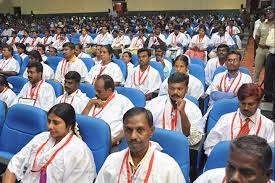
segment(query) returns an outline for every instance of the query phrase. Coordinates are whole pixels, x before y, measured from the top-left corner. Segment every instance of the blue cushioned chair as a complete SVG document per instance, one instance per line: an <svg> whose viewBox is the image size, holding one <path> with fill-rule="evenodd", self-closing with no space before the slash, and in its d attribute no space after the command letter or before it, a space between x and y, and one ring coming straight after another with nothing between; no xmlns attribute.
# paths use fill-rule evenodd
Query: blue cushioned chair
<svg viewBox="0 0 275 183"><path fill-rule="evenodd" d="M24 85L29 81L25 78L18 76L11 76L7 78L8 82L13 86L12 90L15 94L19 94Z"/></svg>
<svg viewBox="0 0 275 183"><path fill-rule="evenodd" d="M26 69L28 64L29 64L29 57L28 56L26 57L25 58L22 62L22 64L20 68L19 75L19 76L23 76L24 73Z"/></svg>
<svg viewBox="0 0 275 183"><path fill-rule="evenodd" d="M190 60L191 64L195 64L201 66L204 70L205 64L204 66L204 61L198 58L190 58Z"/></svg>
<svg viewBox="0 0 275 183"><path fill-rule="evenodd" d="M13 155L20 151L22 147L23 147L36 135L44 131L47 131L47 117L46 112L39 108L31 106L21 104L17 104L9 108L3 127L1 131L0 142L0 158L9 161Z"/></svg>
<svg viewBox="0 0 275 183"><path fill-rule="evenodd" d="M89 58L80 58L84 63L86 66L88 71L88 73L91 69L95 64L93 59Z"/></svg>
<svg viewBox="0 0 275 183"><path fill-rule="evenodd" d="M174 158L179 165L185 178L186 182L189 182L189 168L190 164L189 153L189 146L188 139L181 133L180 133L173 131L157 128L156 128L154 133L151 139L153 141L158 142L163 149L163 152L169 155ZM123 139L120 145L120 150L126 149L127 145L125 139Z"/></svg>
<svg viewBox="0 0 275 183"><path fill-rule="evenodd" d="M86 93L86 96L90 98L96 97L95 96L95 89L93 85L84 83L80 83L79 89L84 93Z"/></svg>
<svg viewBox="0 0 275 183"><path fill-rule="evenodd" d="M186 98L192 102L196 105L198 106L196 107L199 107L199 103L197 99L195 97L191 96L185 96L185 98Z"/></svg>
<svg viewBox="0 0 275 183"><path fill-rule="evenodd" d="M53 88L55 92L56 97L58 97L62 95L63 93L63 88L62 84L53 80L46 80L47 83L51 84L51 85Z"/></svg>
<svg viewBox="0 0 275 183"><path fill-rule="evenodd" d="M138 59L138 55L134 54L132 54L132 57L133 65L136 66L139 64Z"/></svg>
<svg viewBox="0 0 275 183"><path fill-rule="evenodd" d="M117 64L120 68L122 72L124 78L126 81L127 75L127 67L126 63L122 60L113 58L113 62Z"/></svg>
<svg viewBox="0 0 275 183"><path fill-rule="evenodd" d="M196 64L189 64L189 73L201 81L203 86L204 86L205 89L205 73L203 68Z"/></svg>
<svg viewBox="0 0 275 183"><path fill-rule="evenodd" d="M164 77L165 79L164 74L163 67L161 63L153 61L150 61L149 63L151 67L152 67L158 71L160 75L162 81L164 81Z"/></svg>
<svg viewBox="0 0 275 183"><path fill-rule="evenodd" d="M212 81L216 75L227 70L228 69L224 66L221 66L217 67L213 75ZM247 74L247 75L251 76L251 74L249 70L247 68L243 67L239 67L239 70L243 73Z"/></svg>
<svg viewBox="0 0 275 183"><path fill-rule="evenodd" d="M3 124L5 120L7 111L7 107L6 103L0 100L0 132L2 130Z"/></svg>
<svg viewBox="0 0 275 183"><path fill-rule="evenodd" d="M209 156L207 160L204 168L204 172L211 169L220 168L226 167L228 158L229 158L230 146L230 141L222 141L215 145Z"/></svg>
<svg viewBox="0 0 275 183"><path fill-rule="evenodd" d="M50 57L48 57L46 62L48 63L48 64L54 71L55 72L59 62L64 59L62 58L64 57L52 56Z"/></svg>
<svg viewBox="0 0 275 183"><path fill-rule="evenodd" d="M18 54L13 54L13 56L17 62L18 62L20 67L21 67L22 63L22 59L20 55Z"/></svg>
<svg viewBox="0 0 275 183"><path fill-rule="evenodd" d="M238 107L239 107L239 103L237 99L223 99L215 102L213 107L209 115L207 123L207 134L209 134L210 130L214 127L217 122L222 115L232 112L237 111Z"/></svg>
<svg viewBox="0 0 275 183"><path fill-rule="evenodd" d="M129 99L133 104L136 107L144 107L146 104L146 99L144 94L139 90L133 88L121 87L115 87L115 89L119 94L123 95Z"/></svg>
<svg viewBox="0 0 275 183"><path fill-rule="evenodd" d="M77 116L76 114L76 119L78 123L80 134L82 137L84 142L86 143L93 153L94 160L96 165L96 169L98 173L105 160L110 153L111 145L111 132L108 124L104 121L100 119L78 114Z"/></svg>

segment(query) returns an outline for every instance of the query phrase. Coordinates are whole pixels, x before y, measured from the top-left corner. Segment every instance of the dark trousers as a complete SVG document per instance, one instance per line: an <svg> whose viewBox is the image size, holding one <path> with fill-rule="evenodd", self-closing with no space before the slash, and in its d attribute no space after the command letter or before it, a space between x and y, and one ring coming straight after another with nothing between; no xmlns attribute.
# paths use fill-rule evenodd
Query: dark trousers
<svg viewBox="0 0 275 183"><path fill-rule="evenodd" d="M269 54L266 61L265 69L264 86L265 94L265 98L270 100L271 101L272 99L273 105L273 109L272 114L273 120L275 117L275 54Z"/></svg>

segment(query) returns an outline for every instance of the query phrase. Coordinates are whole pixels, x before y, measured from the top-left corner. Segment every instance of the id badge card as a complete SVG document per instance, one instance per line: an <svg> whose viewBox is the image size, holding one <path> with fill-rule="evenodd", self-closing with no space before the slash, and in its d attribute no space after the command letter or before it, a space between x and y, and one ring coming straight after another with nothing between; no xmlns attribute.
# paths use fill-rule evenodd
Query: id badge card
<svg viewBox="0 0 275 183"><path fill-rule="evenodd" d="M35 99L27 98L19 98L18 102L19 104L23 104L27 105L34 106L36 101Z"/></svg>

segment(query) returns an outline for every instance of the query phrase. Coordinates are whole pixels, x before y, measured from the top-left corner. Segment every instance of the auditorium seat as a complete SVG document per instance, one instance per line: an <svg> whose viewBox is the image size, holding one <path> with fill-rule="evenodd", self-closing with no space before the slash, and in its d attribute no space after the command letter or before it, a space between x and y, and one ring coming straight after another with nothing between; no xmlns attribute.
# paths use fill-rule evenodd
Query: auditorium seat
<svg viewBox="0 0 275 183"><path fill-rule="evenodd" d="M119 59L112 58L112 59L114 62L115 63L119 66L122 72L124 78L126 81L127 75L127 66L125 62L123 60Z"/></svg>
<svg viewBox="0 0 275 183"><path fill-rule="evenodd" d="M86 66L88 71L88 73L91 69L95 64L93 59L89 58L80 58L84 63Z"/></svg>
<svg viewBox="0 0 275 183"><path fill-rule="evenodd" d="M132 88L123 87L117 86L119 87L115 87L115 90L120 94L126 97L132 102L135 107L144 107L146 104L146 98L144 94L139 90Z"/></svg>
<svg viewBox="0 0 275 183"><path fill-rule="evenodd" d="M79 89L80 89L82 93L86 93L86 96L90 98L96 97L95 96L95 89L93 85L85 83L80 83Z"/></svg>
<svg viewBox="0 0 275 183"><path fill-rule="evenodd" d="M12 85L12 90L15 94L19 94L24 85L28 82L28 79L18 76L11 76L7 78L8 82Z"/></svg>
<svg viewBox="0 0 275 183"><path fill-rule="evenodd" d="M62 84L53 80L46 80L47 83L51 84L51 85L53 88L55 92L56 97L58 97L62 95L63 93L63 88Z"/></svg>
<svg viewBox="0 0 275 183"><path fill-rule="evenodd" d="M165 78L162 64L158 62L152 61L149 62L149 63L151 67L152 67L158 71L160 75L162 81L164 81Z"/></svg>
<svg viewBox="0 0 275 183"><path fill-rule="evenodd" d="M64 57L53 56L49 56L47 59L46 63L47 61L47 63L54 71L55 72L59 62L64 59L62 58Z"/></svg>

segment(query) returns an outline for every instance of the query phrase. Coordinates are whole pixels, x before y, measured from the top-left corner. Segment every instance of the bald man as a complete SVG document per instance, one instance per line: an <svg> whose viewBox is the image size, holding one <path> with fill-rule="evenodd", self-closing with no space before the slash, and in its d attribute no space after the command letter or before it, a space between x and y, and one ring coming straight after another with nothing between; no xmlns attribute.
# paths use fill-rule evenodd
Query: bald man
<svg viewBox="0 0 275 183"><path fill-rule="evenodd" d="M254 135L259 136L267 140L268 143L273 147L275 142L274 130L275 126L273 122L269 119L262 115L259 106L264 93L262 88L260 88L257 84L249 83L247 84L243 84L239 89L237 95L239 102L239 109L235 112L229 113L222 116L221 117L213 128L208 135L204 144L205 154L209 155L215 145L221 141L232 140L238 137L249 135Z"/></svg>

